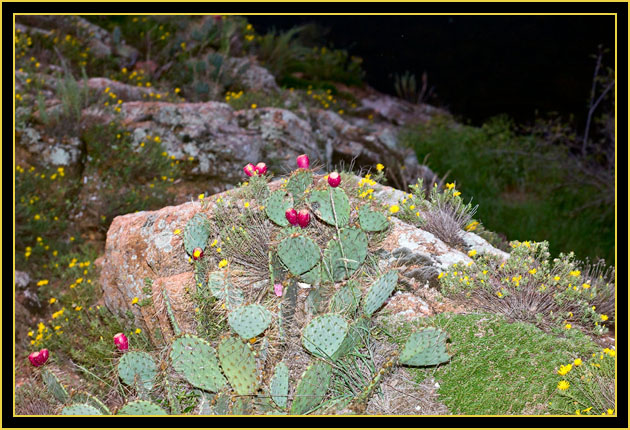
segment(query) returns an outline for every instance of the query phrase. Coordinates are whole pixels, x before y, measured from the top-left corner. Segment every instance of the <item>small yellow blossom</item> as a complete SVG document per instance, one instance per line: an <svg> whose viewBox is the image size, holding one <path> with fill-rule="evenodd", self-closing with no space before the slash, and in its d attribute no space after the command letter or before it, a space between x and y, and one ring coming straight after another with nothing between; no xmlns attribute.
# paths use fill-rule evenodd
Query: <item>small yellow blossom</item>
<svg viewBox="0 0 630 430"><path fill-rule="evenodd" d="M47 280L42 280L37 283L37 286L41 286L46 285L50 282Z"/></svg>
<svg viewBox="0 0 630 430"><path fill-rule="evenodd" d="M228 263L226 259L224 259L220 261L219 266L221 268L225 267Z"/></svg>
<svg viewBox="0 0 630 430"><path fill-rule="evenodd" d="M384 165L380 163L379 162L376 166L376 170L380 172L381 171L384 169Z"/></svg>
<svg viewBox="0 0 630 430"><path fill-rule="evenodd" d="M176 229L174 232L175 236L176 235L180 234L181 230L180 229Z"/></svg>
<svg viewBox="0 0 630 430"><path fill-rule="evenodd" d="M534 268L530 270L529 271L530 274L534 274L538 271L536 270L538 269Z"/></svg>
<svg viewBox="0 0 630 430"><path fill-rule="evenodd" d="M444 272L442 272L438 275L438 279L440 279L448 274Z"/></svg>
<svg viewBox="0 0 630 430"><path fill-rule="evenodd" d="M580 276L581 272L579 270L575 270L570 272L570 276L574 276L576 277Z"/></svg>
<svg viewBox="0 0 630 430"><path fill-rule="evenodd" d="M399 210L400 209L398 205L392 205L389 210L391 214L397 213Z"/></svg>
<svg viewBox="0 0 630 430"><path fill-rule="evenodd" d="M142 330L139 328L138 327L135 331L136 335L137 334L141 333Z"/></svg>
<svg viewBox="0 0 630 430"><path fill-rule="evenodd" d="M570 385L568 381L564 380L563 380L558 383L557 388L560 390L566 390L568 389Z"/></svg>
<svg viewBox="0 0 630 430"><path fill-rule="evenodd" d="M608 320L608 316L604 314L602 314L600 315L601 321L606 321Z"/></svg>
<svg viewBox="0 0 630 430"><path fill-rule="evenodd" d="M583 364L582 360L579 358L578 358L574 360L574 364L575 366L579 366Z"/></svg>
<svg viewBox="0 0 630 430"><path fill-rule="evenodd" d="M56 297L55 299L54 297L50 299L49 302L51 304L55 303L56 301Z"/></svg>
<svg viewBox="0 0 630 430"><path fill-rule="evenodd" d="M139 300L139 298L138 297L134 297L131 302L132 305L137 304Z"/></svg>
<svg viewBox="0 0 630 430"><path fill-rule="evenodd" d="M82 310L82 306L77 306L76 305L75 310L78 311Z"/></svg>
<svg viewBox="0 0 630 430"><path fill-rule="evenodd" d="M566 328L567 330L572 328L572 325L570 324L566 324L565 326L565 330Z"/></svg>
<svg viewBox="0 0 630 430"><path fill-rule="evenodd" d="M447 183L446 186L447 190L448 188L449 190L454 188L455 187L455 183Z"/></svg>
<svg viewBox="0 0 630 430"><path fill-rule="evenodd" d="M205 196L204 194L200 194L198 197L199 200L203 200Z"/></svg>
<svg viewBox="0 0 630 430"><path fill-rule="evenodd" d="M257 108L257 104L251 104L251 109L256 109Z"/></svg>
<svg viewBox="0 0 630 430"><path fill-rule="evenodd" d="M497 294L498 297L501 298L503 297L503 295L501 291L498 291Z"/></svg>
<svg viewBox="0 0 630 430"><path fill-rule="evenodd" d="M457 196L461 195L461 192L457 191L458 192L454 192L453 196L457 197Z"/></svg>
<svg viewBox="0 0 630 430"><path fill-rule="evenodd" d="M472 250L468 252L468 256L471 257L475 256L477 253L477 251L473 249L474 250Z"/></svg>

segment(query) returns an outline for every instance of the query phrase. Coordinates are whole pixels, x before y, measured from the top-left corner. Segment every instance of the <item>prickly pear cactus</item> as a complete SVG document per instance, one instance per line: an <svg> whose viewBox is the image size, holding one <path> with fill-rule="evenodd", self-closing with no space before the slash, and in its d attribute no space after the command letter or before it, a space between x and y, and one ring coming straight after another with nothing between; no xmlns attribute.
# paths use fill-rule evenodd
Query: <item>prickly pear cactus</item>
<svg viewBox="0 0 630 430"><path fill-rule="evenodd" d="M269 392L274 402L281 408L285 408L287 404L289 381L289 371L287 366L284 362L280 362L275 367L274 374L269 385Z"/></svg>
<svg viewBox="0 0 630 430"><path fill-rule="evenodd" d="M256 337L267 329L271 322L271 313L261 305L255 304L240 307L231 312L228 317L228 321L231 328L239 335L246 340Z"/></svg>
<svg viewBox="0 0 630 430"><path fill-rule="evenodd" d="M295 275L300 275L306 272L315 266L320 259L320 255L319 248L313 240L305 236L297 236L295 237L288 237L281 241L278 247L278 255L285 266Z"/></svg>
<svg viewBox="0 0 630 430"><path fill-rule="evenodd" d="M434 327L428 327L419 331L412 333L405 344L398 361L402 364L413 366L430 366L439 364L447 361L451 358L446 351L446 341L448 334Z"/></svg>
<svg viewBox="0 0 630 430"><path fill-rule="evenodd" d="M215 349L211 347L208 342L195 336L188 335L184 335L173 342L170 355L173 367L177 372L184 376L189 383L196 387L212 392L216 392L227 383L225 378L222 374L219 365Z"/></svg>
<svg viewBox="0 0 630 430"><path fill-rule="evenodd" d="M210 227L207 219L202 213L197 213L187 223L183 233L183 239L184 247L187 253L192 256L193 250L197 248L205 249L210 233Z"/></svg>
<svg viewBox="0 0 630 430"><path fill-rule="evenodd" d="M373 211L372 212L366 204L359 209L359 222L361 227L364 231L375 232L384 230L388 227L389 223L386 216L380 213Z"/></svg>
<svg viewBox="0 0 630 430"><path fill-rule="evenodd" d="M97 409L101 414L106 415L111 415L111 412L108 407L97 398L88 393L84 392L80 392L73 396L72 400L79 404L85 404L93 407Z"/></svg>
<svg viewBox="0 0 630 430"><path fill-rule="evenodd" d="M339 240L333 239L328 242L326 250L324 252L324 262L326 266L324 273L328 278L331 273L333 281L340 281L353 274L364 261L367 255L368 243L367 236L362 230L354 228L345 228L340 231L340 236Z"/></svg>
<svg viewBox="0 0 630 430"><path fill-rule="evenodd" d="M332 365L321 361L317 361L306 369L297 385L290 411L291 415L301 415L309 412L320 404L326 395L332 378Z"/></svg>
<svg viewBox="0 0 630 430"><path fill-rule="evenodd" d="M66 390L59 380L56 375L49 370L45 368L42 373L42 378L45 385L49 393L53 395L56 399L62 403L67 403L70 399L70 398Z"/></svg>
<svg viewBox="0 0 630 430"><path fill-rule="evenodd" d="M237 397L234 401L232 407L232 415L253 415L253 405L251 399L242 397Z"/></svg>
<svg viewBox="0 0 630 430"><path fill-rule="evenodd" d="M339 289L333 296L329 305L330 312L335 312L344 313L350 315L354 314L359 306L361 298L361 292L354 281L348 281L348 283Z"/></svg>
<svg viewBox="0 0 630 430"><path fill-rule="evenodd" d="M369 317L378 309L379 309L391 294L396 286L398 278L397 272L392 270L386 273L374 282L370 287L365 297L363 307L363 311L366 316Z"/></svg>
<svg viewBox="0 0 630 430"><path fill-rule="evenodd" d="M273 222L282 227L286 227L290 224L285 215L286 211L293 206L292 199L282 190L277 190L270 194L270 195L266 202L265 206L266 214Z"/></svg>
<svg viewBox="0 0 630 430"><path fill-rule="evenodd" d="M61 415L103 415L101 411L94 407L90 405L86 404L72 404L74 405L67 406L62 409Z"/></svg>
<svg viewBox="0 0 630 430"><path fill-rule="evenodd" d="M117 415L169 415L162 408L155 404L148 401L142 400L134 401L126 404L118 411Z"/></svg>
<svg viewBox="0 0 630 430"><path fill-rule="evenodd" d="M208 280L208 288L213 296L219 300L223 300L228 310L232 310L243 304L244 300L242 291L230 283L223 271L216 271L210 273Z"/></svg>
<svg viewBox="0 0 630 430"><path fill-rule="evenodd" d="M350 206L348 198L344 190L340 188L329 188L322 190L315 190L310 193L309 201L316 215L325 222L334 226L343 227L348 224L350 216Z"/></svg>
<svg viewBox="0 0 630 430"><path fill-rule="evenodd" d="M222 340L218 347L218 354L222 369L234 390L240 395L249 395L255 393L258 388L258 379L255 358L253 353L248 346L239 339L235 337L229 337Z"/></svg>
<svg viewBox="0 0 630 430"><path fill-rule="evenodd" d="M154 381L157 374L157 366L152 358L148 353L139 351L132 351L124 354L121 358L118 364L118 374L121 380L126 384L130 386L135 386L136 382L142 385L145 390L151 390L153 387Z"/></svg>
<svg viewBox="0 0 630 430"><path fill-rule="evenodd" d="M300 169L292 173L287 182L286 188L292 195L295 203L303 199L306 189L312 185L313 181L313 173L309 170Z"/></svg>
<svg viewBox="0 0 630 430"><path fill-rule="evenodd" d="M221 391L223 392L218 393L214 400L213 415L230 415L230 395L225 391Z"/></svg>
<svg viewBox="0 0 630 430"><path fill-rule="evenodd" d="M348 332L348 324L340 315L331 313L318 316L311 321L305 328L302 337L302 343L305 348L314 355L320 357L328 359L336 359L336 354Z"/></svg>

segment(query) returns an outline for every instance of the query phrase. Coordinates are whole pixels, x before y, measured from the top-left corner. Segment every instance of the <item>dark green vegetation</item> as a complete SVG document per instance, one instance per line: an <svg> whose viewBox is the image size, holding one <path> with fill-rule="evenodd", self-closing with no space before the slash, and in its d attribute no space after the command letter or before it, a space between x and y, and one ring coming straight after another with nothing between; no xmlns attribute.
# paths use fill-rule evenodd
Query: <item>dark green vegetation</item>
<svg viewBox="0 0 630 430"><path fill-rule="evenodd" d="M441 176L449 171L448 182L455 182L463 197L479 205L477 217L488 229L504 234L511 240L548 240L552 254L574 251L579 258L605 258L609 265L614 262L615 239L614 234L614 187L612 183L602 182L590 170L584 169L570 157L568 145L544 145L543 135L519 133L516 126L504 117L498 117L479 128L455 124L447 118L438 118L426 125L413 128L401 136L403 141L414 148L420 160L427 158L427 164Z"/></svg>

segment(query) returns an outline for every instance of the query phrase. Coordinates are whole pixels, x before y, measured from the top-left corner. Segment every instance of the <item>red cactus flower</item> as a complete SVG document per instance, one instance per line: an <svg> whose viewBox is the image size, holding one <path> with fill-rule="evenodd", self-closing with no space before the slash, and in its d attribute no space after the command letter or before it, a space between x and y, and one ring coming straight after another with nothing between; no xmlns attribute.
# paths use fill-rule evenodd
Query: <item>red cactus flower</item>
<svg viewBox="0 0 630 430"><path fill-rule="evenodd" d="M196 247L198 248L194 248L192 255L192 257L194 260L198 260L203 257L204 253L202 248Z"/></svg>
<svg viewBox="0 0 630 430"><path fill-rule="evenodd" d="M252 164L250 163L246 165L243 170L244 170L245 174L250 177L254 175L256 172L255 166Z"/></svg>
<svg viewBox="0 0 630 430"><path fill-rule="evenodd" d="M281 283L277 283L275 284L274 285L274 290L275 294L279 297L281 297L283 293L283 287Z"/></svg>
<svg viewBox="0 0 630 430"><path fill-rule="evenodd" d="M331 187L337 187L340 183L341 179L339 174L337 172L333 172L329 174L328 178L328 182Z"/></svg>
<svg viewBox="0 0 630 430"><path fill-rule="evenodd" d="M119 333L114 336L114 342L118 349L122 351L126 351L129 347L127 338L123 333Z"/></svg>
<svg viewBox="0 0 630 430"><path fill-rule="evenodd" d="M47 360L49 356L49 352L47 349L44 349L40 350L40 356L42 360L42 364L44 364Z"/></svg>
<svg viewBox="0 0 630 430"><path fill-rule="evenodd" d="M47 349L43 349L38 352L34 352L32 353L28 356L29 360L33 366L38 367L42 365L47 361L49 354Z"/></svg>
<svg viewBox="0 0 630 430"><path fill-rule="evenodd" d="M308 169L310 165L310 161L308 156L305 154L303 154L297 157L297 164L299 168L301 168Z"/></svg>
<svg viewBox="0 0 630 430"><path fill-rule="evenodd" d="M265 163L261 162L255 166L255 171L260 175L264 175L267 171L267 167Z"/></svg>
<svg viewBox="0 0 630 430"><path fill-rule="evenodd" d="M303 228L307 227L310 222L310 214L307 209L302 209L302 210L298 212L297 216L298 224L299 224L301 228Z"/></svg>
<svg viewBox="0 0 630 430"><path fill-rule="evenodd" d="M285 215L288 221L293 225L297 225L298 223L298 215L297 211L293 208L289 208L285 213Z"/></svg>

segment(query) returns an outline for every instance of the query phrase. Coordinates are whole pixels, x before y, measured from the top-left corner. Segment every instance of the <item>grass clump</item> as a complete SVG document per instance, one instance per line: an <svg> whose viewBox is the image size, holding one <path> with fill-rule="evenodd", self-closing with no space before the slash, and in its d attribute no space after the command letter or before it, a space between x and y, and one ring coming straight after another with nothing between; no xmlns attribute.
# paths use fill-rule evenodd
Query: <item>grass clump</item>
<svg viewBox="0 0 630 430"><path fill-rule="evenodd" d="M556 370L570 358L589 355L596 350L596 345L586 336L576 331L564 339L545 333L531 324L518 322L509 324L503 316L490 314L445 314L396 326L380 326L398 343L403 343L413 330L423 326L437 326L450 334L449 353L452 357L448 364L439 366L435 369L410 369L418 383L431 374L440 384L438 391L440 399L453 414L477 415L538 414L546 412L548 403L556 394L557 377Z"/></svg>

